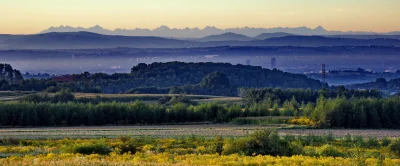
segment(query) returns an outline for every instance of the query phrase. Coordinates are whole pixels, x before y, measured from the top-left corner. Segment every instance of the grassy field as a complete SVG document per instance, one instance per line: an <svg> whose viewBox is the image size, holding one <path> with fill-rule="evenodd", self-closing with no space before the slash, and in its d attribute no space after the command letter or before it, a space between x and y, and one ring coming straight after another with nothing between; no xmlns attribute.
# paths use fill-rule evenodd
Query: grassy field
<svg viewBox="0 0 400 166"><path fill-rule="evenodd" d="M84 93L74 93L76 98L78 99L87 98L91 99L96 98L104 98L114 100L120 100L122 99L126 101L133 101L138 100L150 102L152 101L156 101L162 97L166 96L171 97L177 97L181 95L177 94L106 94ZM193 101L201 103L205 102L209 102L228 103L226 102L235 103L241 103L242 101L243 100L239 97L229 97L219 96L199 95L184 95L188 98Z"/></svg>
<svg viewBox="0 0 400 166"><path fill-rule="evenodd" d="M0 101L10 101L17 100L29 94L35 93L36 92L26 91L0 91Z"/></svg>
<svg viewBox="0 0 400 166"><path fill-rule="evenodd" d="M62 139L29 139L5 138L0 139L0 165L22 165L26 166L33 165L45 166L56 165L102 165L106 166L111 165L223 165L296 165L315 166L323 165L328 166L347 165L374 166L378 165L393 166L400 165L399 150L400 140L391 138L378 139L374 138L350 137L314 136L292 136L276 137L276 133L265 130L254 134L234 138L213 136L208 137L189 135L171 138L147 137L137 137L121 136L117 138L77 139L66 138ZM74 129L66 128L60 130L65 131ZM164 131L170 126L162 126ZM226 129L226 126L220 126L219 129ZM144 127L148 130L158 128ZM191 130L199 127L192 126ZM144 129L139 126L135 129ZM127 129L127 127L122 127L121 129Z"/></svg>
<svg viewBox="0 0 400 166"><path fill-rule="evenodd" d="M146 102L157 102L157 100L163 97L168 96L168 97L181 96L178 94L108 94L88 93L73 93L77 99L91 99L102 98L107 100L105 101L115 101L130 102L138 100ZM219 96L199 95L184 95L188 98L193 101L200 103L210 102L227 103L234 103L241 104L243 100L239 97L229 97ZM29 94L39 93L41 92L25 91L0 91L0 101L13 101L18 100Z"/></svg>

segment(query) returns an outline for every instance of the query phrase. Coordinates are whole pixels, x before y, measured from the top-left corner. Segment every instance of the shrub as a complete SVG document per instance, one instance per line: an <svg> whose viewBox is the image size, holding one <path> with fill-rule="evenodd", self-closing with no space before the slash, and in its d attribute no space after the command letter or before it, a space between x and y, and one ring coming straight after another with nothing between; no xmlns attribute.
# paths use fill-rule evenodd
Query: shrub
<svg viewBox="0 0 400 166"><path fill-rule="evenodd" d="M224 155L237 154L241 154L243 153L242 150L245 146L247 139L231 139L229 142L223 145L223 150L222 154Z"/></svg>
<svg viewBox="0 0 400 166"><path fill-rule="evenodd" d="M400 139L396 139L396 140L392 142L389 146L389 149L393 152L400 156Z"/></svg>
<svg viewBox="0 0 400 166"><path fill-rule="evenodd" d="M294 116L294 111L293 110L284 108L280 113L281 116Z"/></svg>
<svg viewBox="0 0 400 166"><path fill-rule="evenodd" d="M302 117L300 118L296 118L289 120L289 123L292 124L301 125L312 126L316 126L316 123L314 122L310 119L306 117Z"/></svg>
<svg viewBox="0 0 400 166"><path fill-rule="evenodd" d="M365 146L365 143L362 136L356 136L353 138L353 142L354 142L356 146L361 147Z"/></svg>
<svg viewBox="0 0 400 166"><path fill-rule="evenodd" d="M320 147L317 151L320 156L325 156L340 157L344 156L344 154L338 151L334 146L329 145L325 145L321 147Z"/></svg>
<svg viewBox="0 0 400 166"><path fill-rule="evenodd" d="M365 143L367 147L379 147L380 146L378 140L376 138L370 137L370 139L369 137Z"/></svg>
<svg viewBox="0 0 400 166"><path fill-rule="evenodd" d="M98 143L94 144L83 144L77 145L73 148L73 152L75 153L86 154L86 155L93 154L107 155L108 154L112 151L110 147L103 143Z"/></svg>
<svg viewBox="0 0 400 166"><path fill-rule="evenodd" d="M381 142L381 146L382 146L386 147L390 145L391 141L389 138L386 137L382 139Z"/></svg>
<svg viewBox="0 0 400 166"><path fill-rule="evenodd" d="M349 134L348 134L344 137L344 141L346 145L352 145L353 139L352 141L352 136Z"/></svg>
<svg viewBox="0 0 400 166"><path fill-rule="evenodd" d="M283 140L278 136L276 131L272 130L265 130L261 131L258 131L252 134L248 137L238 142L236 141L231 142L232 146L236 146L240 152L244 154L249 156L254 155L270 155L275 156L280 155L278 156L291 155L293 152L289 145L290 145L287 141ZM226 148L230 148L232 147L228 147Z"/></svg>
<svg viewBox="0 0 400 166"><path fill-rule="evenodd" d="M117 148L119 149L119 153L121 154L128 153L135 154L137 151L137 147L138 147L136 143L132 140L127 140L129 141L126 141L121 144L117 145L116 149Z"/></svg>
<svg viewBox="0 0 400 166"><path fill-rule="evenodd" d="M218 153L220 155L222 154L223 150L224 143L224 139L220 136L217 136L214 141L215 141L213 148L217 154Z"/></svg>

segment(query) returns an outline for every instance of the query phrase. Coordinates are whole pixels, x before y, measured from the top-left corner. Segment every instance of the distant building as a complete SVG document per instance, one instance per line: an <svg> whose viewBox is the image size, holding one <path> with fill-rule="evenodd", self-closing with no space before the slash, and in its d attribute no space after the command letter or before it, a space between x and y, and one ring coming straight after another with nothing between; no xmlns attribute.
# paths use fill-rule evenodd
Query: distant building
<svg viewBox="0 0 400 166"><path fill-rule="evenodd" d="M273 57L271 59L271 67L272 71L274 69L276 69L276 59L277 58Z"/></svg>
<svg viewBox="0 0 400 166"><path fill-rule="evenodd" d="M251 65L251 63L249 59L246 60L246 65Z"/></svg>

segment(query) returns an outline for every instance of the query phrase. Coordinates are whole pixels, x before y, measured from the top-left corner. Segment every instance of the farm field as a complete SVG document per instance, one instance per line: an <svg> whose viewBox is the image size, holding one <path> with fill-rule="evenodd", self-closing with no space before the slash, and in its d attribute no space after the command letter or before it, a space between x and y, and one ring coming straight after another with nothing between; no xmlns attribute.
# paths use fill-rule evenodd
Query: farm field
<svg viewBox="0 0 400 166"><path fill-rule="evenodd" d="M323 136L331 134L336 137L343 137L347 135L381 138L386 137L396 138L400 136L400 130L390 130L382 129L378 130L370 129L297 129L283 128L279 125L259 126L233 125L227 124L199 124L195 125L167 125L133 126L111 126L89 127L54 127L32 128L0 128L0 138L9 138L37 139L70 138L101 138L105 137L110 138L115 138L121 136L128 136L137 137L141 136L160 137L164 138L188 136L194 135L208 137L213 137L217 135L228 137L241 137L253 133L254 131L266 129L277 129L280 136L291 135L296 135L305 136L310 135Z"/></svg>
<svg viewBox="0 0 400 166"><path fill-rule="evenodd" d="M181 95L177 94L106 94L86 93L74 93L75 97L78 99L89 99L102 98L111 100L122 101L120 100L127 101L132 101L139 100L149 102L155 102L159 99L166 96L169 97L178 97ZM226 102L233 103L241 103L242 101L243 100L239 97L229 97L221 96L199 95L193 95L187 94L189 95L183 95L187 98L193 101L201 103L208 102L217 102L222 103Z"/></svg>
<svg viewBox="0 0 400 166"><path fill-rule="evenodd" d="M25 96L36 92L26 91L0 91L0 101L9 101L18 100Z"/></svg>
<svg viewBox="0 0 400 166"><path fill-rule="evenodd" d="M166 97L179 97L179 94L111 94L89 93L73 93L76 99L80 100L87 99L98 99L96 98L104 99L104 101L132 102L137 100L142 101L148 103L156 103L159 98ZM232 103L241 104L243 100L239 97L212 96L208 95L193 95L187 94L189 95L183 95L187 98L195 102L202 103L212 102L225 103ZM40 94L43 92L25 91L0 91L0 101L17 101L30 94ZM50 96L53 96L54 94L49 93Z"/></svg>

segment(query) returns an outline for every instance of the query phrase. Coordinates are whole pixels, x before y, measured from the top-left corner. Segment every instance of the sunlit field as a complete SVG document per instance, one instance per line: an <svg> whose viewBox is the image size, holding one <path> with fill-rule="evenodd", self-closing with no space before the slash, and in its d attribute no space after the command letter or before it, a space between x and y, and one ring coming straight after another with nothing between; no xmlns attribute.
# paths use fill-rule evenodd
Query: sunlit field
<svg viewBox="0 0 400 166"><path fill-rule="evenodd" d="M114 138L106 138L74 139L70 138L56 139L49 138L45 139L17 139L13 137L3 137L0 142L0 165L127 165L333 165L400 165L399 152L400 139L386 137L382 138L355 136L348 135L336 138L332 133L322 136L311 135L305 136L298 136L288 135L279 137L274 131L264 130L266 131L257 131L250 135L232 137L220 136L209 136L209 137L190 135L163 138L144 136L137 137L121 136ZM64 129L67 133L69 129Z"/></svg>

